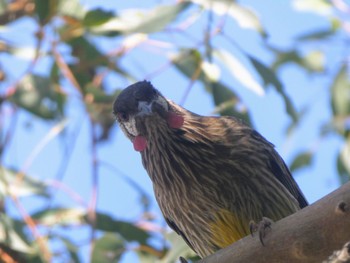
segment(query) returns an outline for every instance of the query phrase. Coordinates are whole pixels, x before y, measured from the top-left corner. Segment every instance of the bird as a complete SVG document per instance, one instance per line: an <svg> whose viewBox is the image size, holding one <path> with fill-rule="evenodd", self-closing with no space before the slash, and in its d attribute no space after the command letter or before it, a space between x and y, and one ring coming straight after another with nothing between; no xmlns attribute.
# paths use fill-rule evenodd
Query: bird
<svg viewBox="0 0 350 263"><path fill-rule="evenodd" d="M143 165L153 184L155 197L167 224L202 258L214 253L218 250L225 247L250 234L252 230L251 222L259 222L264 218L276 221L296 212L308 205L308 203L285 163L272 144L256 131L241 120L231 116L202 116L185 109L165 97L147 80L134 83L122 90L115 100L113 106L113 112L122 131L132 143L135 150L140 152Z"/></svg>

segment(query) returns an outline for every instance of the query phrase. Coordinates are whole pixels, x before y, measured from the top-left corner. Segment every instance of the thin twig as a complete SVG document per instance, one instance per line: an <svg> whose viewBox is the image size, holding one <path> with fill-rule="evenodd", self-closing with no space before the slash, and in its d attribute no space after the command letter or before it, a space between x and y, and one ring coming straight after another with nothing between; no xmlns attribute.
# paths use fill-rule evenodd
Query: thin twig
<svg viewBox="0 0 350 263"><path fill-rule="evenodd" d="M188 96L190 91L192 88L194 84L198 79L202 71L202 64L200 63L195 70L195 71L191 77L191 78L187 87L179 103L181 105L183 105L185 102Z"/></svg>
<svg viewBox="0 0 350 263"><path fill-rule="evenodd" d="M39 154L48 144L51 141L60 133L61 133L66 126L68 122L67 120L63 120L57 124L53 127L51 129L46 135L36 146L31 152L24 163L24 164L18 173L24 175L32 164L33 162ZM18 179L17 177L17 181L20 181L24 178L19 177Z"/></svg>
<svg viewBox="0 0 350 263"><path fill-rule="evenodd" d="M65 126L66 120L53 127L49 132L36 146L32 151L22 167L16 175L16 178L14 184L17 185L21 184L28 169L31 165L34 160L38 155L45 147L48 143L62 131ZM40 234L33 219L31 217L26 211L19 200L15 193L9 193L16 207L20 213L23 219L29 228L38 243L44 259L48 262L50 262L51 256L50 252L46 245L44 238Z"/></svg>
<svg viewBox="0 0 350 263"><path fill-rule="evenodd" d="M60 181L62 181L66 170L67 169L70 158L73 152L73 150L77 141L78 135L80 134L81 128L84 126L80 125L83 123L81 121L77 121L76 127L73 131L71 135L71 139L64 147L64 151L62 155L64 156L55 176L55 180Z"/></svg>
<svg viewBox="0 0 350 263"><path fill-rule="evenodd" d="M63 191L64 192L74 200L75 202L84 207L88 207L88 206L84 199L76 192L65 184L60 181L56 180L47 180L46 183L51 186Z"/></svg>
<svg viewBox="0 0 350 263"><path fill-rule="evenodd" d="M21 216L26 224L30 230L35 240L35 243L37 243L41 252L41 254L45 262L51 262L51 253L49 249L46 244L47 242L45 238L40 234L37 228L36 224L32 218L26 211L19 200L18 200L17 196L11 193L10 194L11 198L19 212L20 212Z"/></svg>
<svg viewBox="0 0 350 263"><path fill-rule="evenodd" d="M0 261L4 263L17 263L19 262L12 257L12 256L2 249L0 247Z"/></svg>
<svg viewBox="0 0 350 263"><path fill-rule="evenodd" d="M56 62L58 66L61 70L66 79L68 79L76 90L77 90L80 95L82 93L82 89L79 84L74 75L65 61L61 55L58 51L56 46L56 42L53 42L52 45L52 52Z"/></svg>

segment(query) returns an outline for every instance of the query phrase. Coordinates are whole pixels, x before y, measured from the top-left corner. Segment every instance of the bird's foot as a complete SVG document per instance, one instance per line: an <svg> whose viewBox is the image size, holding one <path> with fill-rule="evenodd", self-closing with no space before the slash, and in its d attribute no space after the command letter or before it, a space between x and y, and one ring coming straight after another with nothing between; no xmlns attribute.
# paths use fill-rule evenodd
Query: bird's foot
<svg viewBox="0 0 350 263"><path fill-rule="evenodd" d="M265 246L264 242L264 238L266 234L266 230L267 228L271 229L271 226L273 222L272 220L266 217L263 217L261 221L259 223L255 223L252 219L249 224L249 227L251 235L253 236L254 233L257 232L259 233L259 239L262 245Z"/></svg>

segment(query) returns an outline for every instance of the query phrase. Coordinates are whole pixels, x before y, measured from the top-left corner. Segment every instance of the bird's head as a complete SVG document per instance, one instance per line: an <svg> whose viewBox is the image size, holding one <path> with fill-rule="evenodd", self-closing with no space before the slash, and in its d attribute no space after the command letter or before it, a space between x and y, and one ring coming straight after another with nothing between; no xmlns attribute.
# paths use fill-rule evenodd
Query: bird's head
<svg viewBox="0 0 350 263"><path fill-rule="evenodd" d="M146 81L140 81L125 88L119 95L114 102L113 111L121 128L127 137L133 142L135 150L142 151L146 149L147 145L147 140L150 135L149 133L157 126L167 125L168 128L173 129L179 129L183 124L184 120L183 116L172 107L171 102L166 99L158 90L154 88L150 82ZM149 126L153 126L152 130Z"/></svg>

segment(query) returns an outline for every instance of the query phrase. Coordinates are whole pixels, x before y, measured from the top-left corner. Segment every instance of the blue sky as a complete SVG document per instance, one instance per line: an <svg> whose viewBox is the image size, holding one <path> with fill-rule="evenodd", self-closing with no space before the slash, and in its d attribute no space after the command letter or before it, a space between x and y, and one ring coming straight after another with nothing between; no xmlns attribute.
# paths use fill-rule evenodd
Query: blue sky
<svg viewBox="0 0 350 263"><path fill-rule="evenodd" d="M320 142L318 140L319 127L331 118L328 87L331 81L323 75L308 76L295 65L288 65L281 70L280 75L287 91L298 109L310 105L310 110L303 119L297 130L290 136L286 138L285 131L291 121L284 111L284 106L280 96L271 88L267 89L265 96L259 96L241 86L226 73L223 77L225 82L235 88L251 111L253 122L257 130L270 141L275 144L278 151L289 165L299 151L317 146L315 158L312 166L295 172L295 177L310 204L319 199L339 186L335 165L336 155L342 141L334 135ZM326 18L315 14L295 11L291 5L292 1L243 1L255 8L269 36L269 43L282 48L293 48L296 44L293 40L298 34L329 26ZM88 121L83 113L83 106L79 100L73 98L70 102L67 133L69 135L79 127L80 131L66 171L62 181L78 193L88 202L91 194L91 163ZM114 170L109 169L106 165L100 165L99 170L98 209L108 213L117 218L138 221L143 209L139 204L140 195ZM152 185L141 163L139 153L134 151L132 145L125 137L116 125L112 133L111 140L98 146L98 158L115 167L138 183L151 196L151 211L161 220L161 216L153 196ZM46 135L52 124L45 123L26 113L20 112L16 133L5 157L5 164L21 167L37 144ZM48 144L35 160L27 172L41 179L55 178L63 153L63 137L59 136ZM172 68L151 79L152 83L167 97L176 102L180 101L188 85L188 81ZM255 32L241 29L231 21L226 24L238 44L247 52L266 62L270 62L273 57L261 48L261 39ZM143 63L146 69L142 71L134 67L134 61L129 60L124 61L125 66L131 68L141 80L161 66L167 60L163 57L148 53L142 47L129 55ZM201 115L210 115L214 108L212 100L199 84L194 84L184 105L188 109ZM117 11L126 8L139 8L153 5L154 1L111 1L103 1L103 6ZM6 65L12 73L13 79L21 75L25 68L26 60L12 61L5 55L0 55L0 62ZM29 35L34 29L31 23L24 22L13 25L8 37L19 32L25 32ZM55 204L77 205L64 193L58 192L55 199ZM36 210L41 201L35 200L22 200L29 211ZM108 80L111 88L123 88L127 82L112 78ZM86 1L81 1L88 7L99 6L100 1ZM135 262L135 255L128 254L122 262ZM232 49L227 41L218 39L218 45ZM327 54L327 63L335 63L330 49ZM45 71L45 61L38 65L38 71ZM83 239L86 234L79 230L76 239ZM191 29L196 35L203 26ZM101 46L106 49L111 48L102 41ZM87 258L87 249L84 249L84 258ZM29 40L26 45L34 44Z"/></svg>

